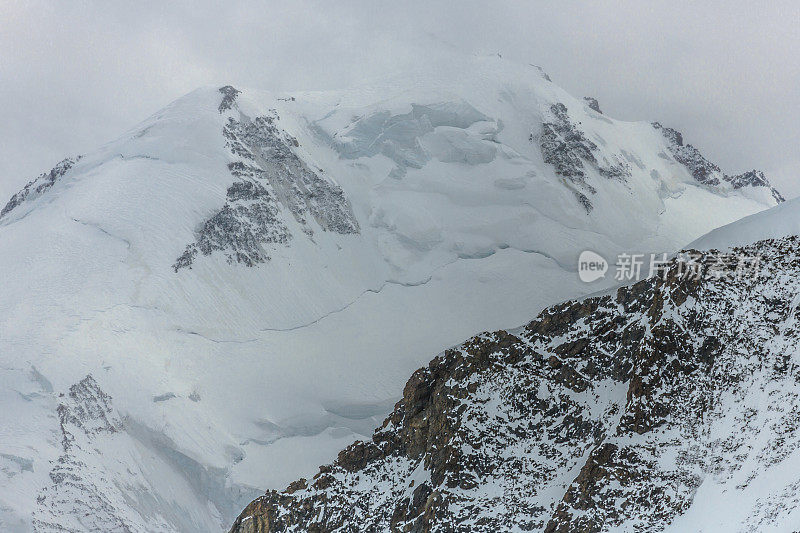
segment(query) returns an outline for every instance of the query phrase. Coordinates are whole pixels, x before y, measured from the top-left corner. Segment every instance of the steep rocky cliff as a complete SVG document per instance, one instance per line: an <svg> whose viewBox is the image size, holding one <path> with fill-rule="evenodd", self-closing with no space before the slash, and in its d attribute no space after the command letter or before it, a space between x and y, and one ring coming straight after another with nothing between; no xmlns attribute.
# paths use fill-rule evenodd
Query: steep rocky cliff
<svg viewBox="0 0 800 533"><path fill-rule="evenodd" d="M800 299L800 238L764 241L723 254L714 252L677 257L653 277L608 294L550 307L522 329L481 334L439 356L409 378L401 400L370 441L352 444L311 480L299 479L282 492L272 491L251 503L234 523L232 533L287 531L402 531L406 532L515 531L575 532L686 530L687 524L704 531L765 530L787 531L800 520L799 486L800 356L796 309Z"/></svg>

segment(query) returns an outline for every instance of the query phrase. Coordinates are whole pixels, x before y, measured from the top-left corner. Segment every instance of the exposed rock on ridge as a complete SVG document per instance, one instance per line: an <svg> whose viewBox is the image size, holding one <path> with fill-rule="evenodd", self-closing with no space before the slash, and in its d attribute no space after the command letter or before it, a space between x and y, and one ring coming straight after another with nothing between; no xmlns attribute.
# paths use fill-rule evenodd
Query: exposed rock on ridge
<svg viewBox="0 0 800 533"><path fill-rule="evenodd" d="M601 114L602 114L602 112L600 108L599 103L597 99L593 97L583 97L584 101L585 101L589 108Z"/></svg>
<svg viewBox="0 0 800 533"><path fill-rule="evenodd" d="M76 518L78 524L87 530L130 531L130 526L116 514L113 503L106 497L103 489L92 482L85 463L80 459L83 447L91 453L92 441L102 434L110 435L119 432L123 425L111 407L111 398L102 391L92 376L88 375L84 379L72 386L57 408L60 424L63 452L50 472L51 485L47 486L37 497L38 510L34 522L35 530L41 532L64 531L62 514L66 513Z"/></svg>
<svg viewBox="0 0 800 533"><path fill-rule="evenodd" d="M291 149L299 145L296 139L276 125L278 117L274 111L269 115L250 118L239 111L236 102L239 91L229 85L218 89L223 95L219 108L220 113L230 113L223 132L229 152L236 160L228 165L231 174L238 179L227 190L225 205L205 222L198 232L196 242L189 245L172 267L175 271L192 265L198 254L209 255L216 251L222 252L230 263L237 262L251 267L269 260L269 246L288 243L293 236L283 217L283 210L288 211L309 238L314 234L309 218L313 219L322 230L345 234L359 233L359 225L341 188L316 174Z"/></svg>
<svg viewBox="0 0 800 533"><path fill-rule="evenodd" d="M230 529L234 533L285 531L487 531L600 532L617 526L639 531L660 531L691 507L700 484L716 484L735 494L748 494L751 502L741 527L755 531L779 523L800 503L760 489L757 479L782 466L800 444L795 428L800 405L800 364L787 355L798 351L800 336L795 315L799 295L800 239L794 238L763 242L738 250L750 261L761 257L761 276L735 275L737 261L707 253L698 261L708 272L703 277L686 276L687 262L673 261L661 275L621 289L615 294L562 304L546 310L520 331L482 334L441 355L411 377L396 408L369 442L357 442L340 453L336 463L321 468L313 480L298 480L282 492L271 491L248 506Z"/></svg>
<svg viewBox="0 0 800 533"><path fill-rule="evenodd" d="M577 198L588 213L593 207L587 195L597 193L595 187L588 183L586 165L593 167L602 177L624 181L631 175L628 163L618 160L611 163L601 156L602 160L595 156L599 153L598 146L586 136L580 128L570 120L567 107L562 103L552 105L550 109L553 120L543 124L539 142L544 162L554 166L556 174L564 178L577 188L571 187Z"/></svg>
<svg viewBox="0 0 800 533"><path fill-rule="evenodd" d="M785 199L770 183L762 171L756 170L751 170L741 174L733 176L726 175L725 179L730 182L734 189L739 189L745 187L757 187L762 186L770 188L771 192L777 203L781 203L785 201Z"/></svg>
<svg viewBox="0 0 800 533"><path fill-rule="evenodd" d="M724 181L729 182L734 189L740 189L744 187L757 187L761 186L768 187L778 204L786 200L770 183L762 171L753 170L737 175L732 176L722 173L720 167L706 159L695 147L690 144L684 145L683 137L681 133L674 129L662 126L659 122L652 122L653 127L660 131L669 142L669 149L675 160L686 167L695 180L705 185L718 186Z"/></svg>
<svg viewBox="0 0 800 533"><path fill-rule="evenodd" d="M40 196L50 189L60 179L81 159L81 155L73 158L67 158L58 163L54 168L31 181L19 192L13 196L0 212L0 218L1 218L26 201L31 201Z"/></svg>

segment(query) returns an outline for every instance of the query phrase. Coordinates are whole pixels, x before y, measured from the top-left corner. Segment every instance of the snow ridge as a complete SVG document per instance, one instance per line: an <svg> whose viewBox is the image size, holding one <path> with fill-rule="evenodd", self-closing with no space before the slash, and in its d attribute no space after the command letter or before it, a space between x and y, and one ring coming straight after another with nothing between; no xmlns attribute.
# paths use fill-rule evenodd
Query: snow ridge
<svg viewBox="0 0 800 533"><path fill-rule="evenodd" d="M56 182L62 178L82 157L80 155L73 158L67 158L58 163L54 168L26 184L24 188L13 196L0 212L0 219L24 202L33 200L41 196L54 186Z"/></svg>
<svg viewBox="0 0 800 533"><path fill-rule="evenodd" d="M687 168L696 181L705 185L718 186L725 182L729 182L733 189L740 189L744 187L767 187L778 204L786 200L769 182L763 172L757 170L753 170L734 176L723 174L719 166L709 161L692 144L684 144L683 135L675 129L665 127L657 122L652 122L653 127L661 131L665 138L670 141L669 149L676 160Z"/></svg>

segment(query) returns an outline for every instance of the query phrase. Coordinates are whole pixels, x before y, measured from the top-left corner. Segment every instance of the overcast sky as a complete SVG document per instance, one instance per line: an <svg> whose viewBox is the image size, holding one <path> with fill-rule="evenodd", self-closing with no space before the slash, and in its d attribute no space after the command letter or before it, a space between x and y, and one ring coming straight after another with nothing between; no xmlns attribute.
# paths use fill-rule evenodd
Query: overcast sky
<svg viewBox="0 0 800 533"><path fill-rule="evenodd" d="M787 196L800 195L800 60L800 3L791 1L756 2L734 1L531 2L296 0L280 2L202 2L28 1L0 0L0 205L22 185L64 157L85 152L113 138L178 97L199 86L228 84L273 90L334 88L357 84L421 63L433 47L447 46L468 53L502 53L504 57L541 65L555 82L577 96L596 95L606 115L628 120L657 120L683 131L685 138L730 173L761 168Z"/></svg>

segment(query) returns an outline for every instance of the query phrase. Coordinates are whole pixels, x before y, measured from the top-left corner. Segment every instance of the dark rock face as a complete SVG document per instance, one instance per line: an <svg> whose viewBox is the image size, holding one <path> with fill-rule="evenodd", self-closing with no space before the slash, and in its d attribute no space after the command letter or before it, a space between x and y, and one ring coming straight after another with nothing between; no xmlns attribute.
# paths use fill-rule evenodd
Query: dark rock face
<svg viewBox="0 0 800 533"><path fill-rule="evenodd" d="M669 149L676 161L685 166L689 171L696 181L707 185L716 186L721 183L720 179L717 175L721 173L720 168L715 164L707 160L696 148L689 144L683 145L683 137L681 133L671 128L666 128L657 122L651 123L656 129L660 129L662 133L670 142Z"/></svg>
<svg viewBox="0 0 800 533"><path fill-rule="evenodd" d="M548 74L547 74L541 66L531 64L529 65L535 68L536 68L541 75L546 81L550 82L552 81Z"/></svg>
<svg viewBox="0 0 800 533"><path fill-rule="evenodd" d="M63 453L57 460L49 474L52 484L44 488L36 499L38 507L34 520L35 531L66 531L61 525L61 515L65 512L83 517L80 522L89 530L102 531L131 531L130 526L117 516L114 507L103 492L87 478L86 466L80 459L81 450L89 445L94 437L104 434L114 434L121 430L122 423L111 406L111 398L102 391L92 376L88 376L71 387L58 406L57 411L60 424Z"/></svg>
<svg viewBox="0 0 800 533"><path fill-rule="evenodd" d="M50 189L60 179L81 159L81 155L76 157L64 159L48 172L42 174L38 177L27 184L22 190L15 194L0 212L0 218L1 218L26 201L30 201L40 196Z"/></svg>
<svg viewBox="0 0 800 533"><path fill-rule="evenodd" d="M728 176L727 178L736 189L748 186L763 186L768 187L770 184L763 172L756 170L752 170L736 176Z"/></svg>
<svg viewBox="0 0 800 533"><path fill-rule="evenodd" d="M206 256L217 250L226 254L229 263L238 262L250 267L270 259L263 245L274 243L287 243L291 236L287 228L279 218L277 205L274 199L264 187L248 182L236 182L227 191L228 203L205 223L199 232L197 242L189 246L176 262L174 266L175 271L183 267L190 267L199 252Z"/></svg>
<svg viewBox="0 0 800 533"><path fill-rule="evenodd" d="M659 122L653 122L652 125L655 129L660 130L663 136L669 140L671 144L679 147L683 147L683 138L682 133L672 128L662 126Z"/></svg>
<svg viewBox="0 0 800 533"><path fill-rule="evenodd" d="M793 318L799 287L791 282L800 270L800 238L761 242L739 251L748 259L761 258L761 276L710 275L719 258L708 253L698 259L707 275L686 276L686 262L675 260L658 275L609 295L555 305L519 331L484 333L446 352L412 375L395 409L369 441L352 444L310 481L300 479L283 492L272 491L251 503L232 526L232 533L303 531L494 532L499 531L598 532L620 527L641 531L660 531L691 505L697 488L706 479L724 482L744 467L729 490L742 490L769 465L779 464L800 443L792 413L800 412L799 367L786 363L786 354L800 346L800 328ZM765 494L746 520L753 531L780 522L781 516ZM769 409L753 414L756 390L770 395ZM742 467L743 455L761 459ZM771 341L780 330L782 343Z"/></svg>
<svg viewBox="0 0 800 533"><path fill-rule="evenodd" d="M616 161L612 163L606 161L600 162L594 154L599 153L597 145L586 137L576 124L572 123L568 115L568 110L564 104L559 103L551 106L552 121L544 123L539 142L545 163L553 165L557 174L570 182L578 200L589 213L593 208L586 194L595 194L597 190L587 182L586 164L592 167L603 177L625 181L630 175L630 169L626 162Z"/></svg>
<svg viewBox="0 0 800 533"><path fill-rule="evenodd" d="M709 161L692 145L684 145L682 134L676 130L663 126L657 122L653 122L653 127L660 131L669 142L669 149L676 161L687 168L696 181L711 186L718 186L724 181L729 182L735 190L745 187L768 187L777 204L786 200L770 183L762 171L752 170L739 175L731 176L722 173L719 166Z"/></svg>
<svg viewBox="0 0 800 533"><path fill-rule="evenodd" d="M720 169L716 164L712 163L703 157L697 149L691 145L687 145L673 148L673 155L677 161L687 167L695 180L701 183L715 186L720 184L720 180L712 174L719 173Z"/></svg>
<svg viewBox="0 0 800 533"><path fill-rule="evenodd" d="M191 266L199 254L209 255L215 252L222 252L229 263L238 263L251 267L269 260L270 246L288 243L293 236L283 218L282 209L287 210L309 238L314 234L311 219L323 230L343 234L359 233L359 225L341 188L312 171L292 150L299 145L296 139L277 126L278 114L251 119L238 111L236 101L239 91L229 86L219 89L223 96L219 111L239 115L229 117L223 131L228 149L237 160L229 165L229 172L238 179L228 189L224 206L210 217L197 232L196 242L188 245L172 267L176 272L182 268Z"/></svg>
<svg viewBox="0 0 800 533"><path fill-rule="evenodd" d="M103 432L113 433L118 430L120 423L113 414L110 396L101 390L92 376L88 375L82 380L71 387L68 394L68 401L59 405L58 412L64 437L64 448L68 451L74 438L69 431L71 427L90 435Z"/></svg>
<svg viewBox="0 0 800 533"><path fill-rule="evenodd" d="M725 176L725 179L731 183L734 189L739 189L745 187L758 187L760 186L769 188L777 203L785 202L785 198L772 186L762 171L752 170L742 174L731 176Z"/></svg>
<svg viewBox="0 0 800 533"><path fill-rule="evenodd" d="M229 86L220 87L219 91L223 96L222 100L218 108L220 113L231 109L237 98L240 93L241 92L229 85Z"/></svg>
<svg viewBox="0 0 800 533"><path fill-rule="evenodd" d="M573 191L578 201L586 211L588 214L593 209L593 205L587 196L583 193L579 191Z"/></svg>
<svg viewBox="0 0 800 533"><path fill-rule="evenodd" d="M213 505L224 521L231 522L243 503L257 495L252 489L228 483L229 470L207 466L184 454L168 435L140 423L132 416L120 413L110 396L92 375L88 375L58 395L52 416L57 425L53 437L61 446L60 455L50 462L47 480L40 485L32 512L32 531L39 533L76 533L91 532L128 533L212 531L219 527L219 521L199 522L177 498L169 505L161 505L162 500L153 497L153 481L145 476L150 468L158 468L163 476L201 488L198 494L207 505ZM170 391L151 398L153 402L176 402L178 396ZM187 400L200 401L198 394L192 394ZM30 465L31 472L35 466L48 462L44 460ZM0 531L8 531L3 521Z"/></svg>
<svg viewBox="0 0 800 533"><path fill-rule="evenodd" d="M598 162L592 153L597 150L597 145L586 137L569 119L566 106L560 103L550 106L554 121L544 124L540 142L545 162L554 166L557 174L569 178L579 180L585 179L584 161L594 165Z"/></svg>
<svg viewBox="0 0 800 533"><path fill-rule="evenodd" d="M597 99L593 97L584 97L583 99L587 104L589 108L597 112L598 113L602 114L602 112L600 108L599 103Z"/></svg>

